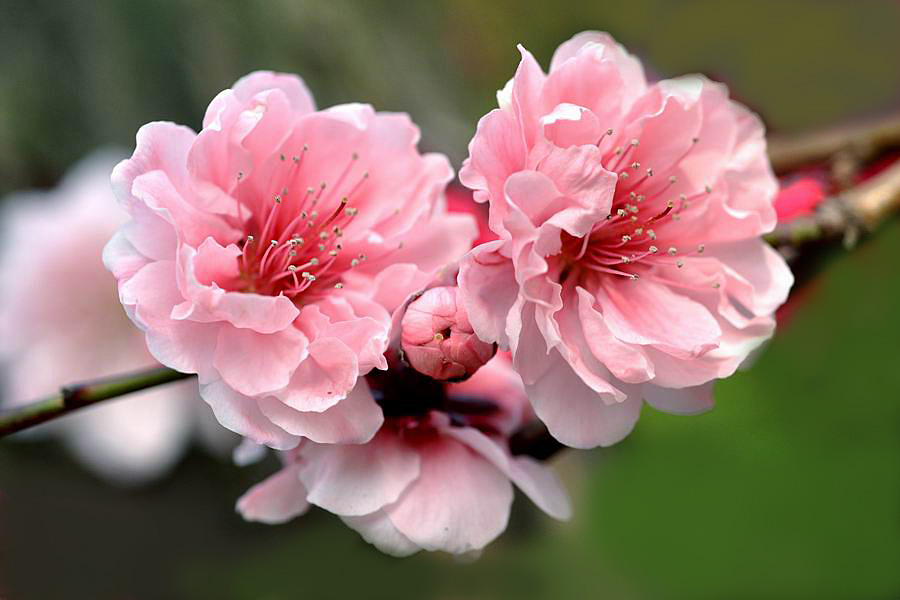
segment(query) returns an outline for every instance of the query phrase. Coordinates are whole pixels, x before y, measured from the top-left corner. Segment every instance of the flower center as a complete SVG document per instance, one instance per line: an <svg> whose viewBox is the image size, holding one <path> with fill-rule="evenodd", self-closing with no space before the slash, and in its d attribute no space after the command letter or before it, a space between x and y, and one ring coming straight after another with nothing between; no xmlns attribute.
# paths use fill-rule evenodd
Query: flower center
<svg viewBox="0 0 900 600"><path fill-rule="evenodd" d="M273 295L283 294L292 298L330 287L342 288L341 277L344 272L367 259L365 253L349 258L344 251L341 237L360 211L352 205L368 178L368 172L359 173L356 167L359 157L355 152L334 182L321 181L311 186L312 174L304 172L304 162L311 150L306 144L297 155L289 157L282 153L277 156L278 163L262 197L242 200L242 196L259 193L259 188L250 191L240 172L236 193L238 218L247 234L240 244L239 268L245 291Z"/></svg>
<svg viewBox="0 0 900 600"><path fill-rule="evenodd" d="M673 174L660 183L652 167L643 165L631 157L640 142L634 138L625 148L617 147L605 160L607 170L617 173L618 179L610 213L605 220L598 222L588 234L579 239L563 232L560 274L560 281L572 278L578 283L599 276L618 276L636 280L645 277L653 278L659 268L683 268L686 257L697 256L704 252L704 244L699 244L686 252L675 245L678 237L678 222L691 215L690 208L698 207L712 191L708 185L701 191L675 194L673 188L679 180Z"/></svg>

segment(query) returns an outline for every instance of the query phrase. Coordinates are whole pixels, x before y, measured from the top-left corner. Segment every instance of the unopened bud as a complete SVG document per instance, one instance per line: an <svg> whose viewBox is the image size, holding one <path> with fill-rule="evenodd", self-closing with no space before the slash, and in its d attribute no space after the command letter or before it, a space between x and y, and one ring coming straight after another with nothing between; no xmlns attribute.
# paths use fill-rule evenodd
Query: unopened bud
<svg viewBox="0 0 900 600"><path fill-rule="evenodd" d="M401 322L401 346L407 361L416 370L437 380L461 380L470 376L494 356L497 347L478 339L461 304L457 302L457 287L436 287L428 290L409 305Z"/></svg>

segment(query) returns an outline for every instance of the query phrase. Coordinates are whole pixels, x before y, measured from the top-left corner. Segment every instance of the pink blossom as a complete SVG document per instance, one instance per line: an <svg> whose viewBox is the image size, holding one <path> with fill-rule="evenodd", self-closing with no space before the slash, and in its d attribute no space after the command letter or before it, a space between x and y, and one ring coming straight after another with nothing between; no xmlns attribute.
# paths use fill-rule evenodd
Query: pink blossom
<svg viewBox="0 0 900 600"><path fill-rule="evenodd" d="M296 446L302 436L318 442L367 442L383 423L377 404L349 394L360 374L383 367L391 315L373 297L410 278L415 279L466 251L476 229L468 216L446 215L442 190L453 175L445 156L417 152L418 130L405 114L377 113L368 105L348 104L317 111L303 81L292 75L258 72L246 76L212 100L199 133L171 123L150 123L139 130L134 156L118 165L112 175L114 192L132 218L108 244L103 259L119 281L120 298L129 315L145 333L149 350L159 361L175 369L200 375L201 394L224 426L280 450Z"/></svg>
<svg viewBox="0 0 900 600"><path fill-rule="evenodd" d="M406 360L419 372L439 380L461 380L471 375L494 355L496 347L477 338L465 312L457 300L458 289L454 286L442 286L429 289L408 305L402 320L402 347Z"/></svg>
<svg viewBox="0 0 900 600"><path fill-rule="evenodd" d="M789 221L798 217L810 215L825 197L825 184L814 176L797 178L781 187L774 202L777 218L779 222Z"/></svg>
<svg viewBox="0 0 900 600"><path fill-rule="evenodd" d="M781 257L759 238L775 226L774 196L778 188L767 159L763 126L755 115L728 98L726 88L697 75L647 84L640 62L604 33L585 32L558 47L547 75L525 49L514 77L498 95L499 107L481 119L459 177L478 201L490 203L490 226L500 239L474 248L461 264L459 286L471 323L481 339L509 347L536 413L559 441L578 448L614 444L629 433L639 416L643 399L660 410L692 414L712 407L712 380L730 375L774 330L773 310L785 300L793 278Z"/></svg>
<svg viewBox="0 0 900 600"><path fill-rule="evenodd" d="M118 303L114 280L99 260L104 244L128 216L113 206L108 174L124 153L103 150L85 159L67 175L58 188L44 192L17 193L4 201L2 246L0 257L0 352L4 374L3 405L17 406L56 391L61 385L144 368L155 364L139 331L129 322ZM194 433L204 434L203 421L213 419L190 383L180 383L142 392L134 396L87 409L41 428L43 432L58 435L65 446L88 468L112 483L127 485L143 484L168 472L186 450ZM220 437L227 432L218 427L219 436L208 438L214 448L223 450L235 441Z"/></svg>
<svg viewBox="0 0 900 600"><path fill-rule="evenodd" d="M306 511L311 503L336 514L382 551L403 557L422 549L460 554L477 552L505 529L513 496L512 481L546 513L565 520L570 512L567 496L550 468L530 458L510 455L507 436L531 417L521 384L504 357L497 356L463 383L441 383L408 369L394 369L361 379L351 395L377 396L387 418L378 433L366 444L317 444L306 440L296 449L282 454L285 468L248 491L238 502L237 509L246 519L270 523L284 522ZM420 402L426 397L432 400L430 408Z"/></svg>

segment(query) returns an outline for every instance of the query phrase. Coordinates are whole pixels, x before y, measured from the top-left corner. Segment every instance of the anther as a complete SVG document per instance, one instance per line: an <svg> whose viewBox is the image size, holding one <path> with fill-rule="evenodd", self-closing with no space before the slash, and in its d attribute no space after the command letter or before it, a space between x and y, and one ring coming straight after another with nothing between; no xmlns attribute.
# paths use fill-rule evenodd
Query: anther
<svg viewBox="0 0 900 600"><path fill-rule="evenodd" d="M682 260L677 260L676 262L676 266L681 269L684 265L684 261Z"/></svg>
<svg viewBox="0 0 900 600"><path fill-rule="evenodd" d="M674 175L670 175L668 179L669 183L672 184L676 183L677 179L678 178Z"/></svg>
<svg viewBox="0 0 900 600"><path fill-rule="evenodd" d="M286 157L285 157L284 153L280 153L279 156L279 157L281 161L285 161Z"/></svg>
<svg viewBox="0 0 900 600"><path fill-rule="evenodd" d="M438 332L437 331L434 335L434 341L435 341L439 342L444 340L445 339L442 333Z"/></svg>
<svg viewBox="0 0 900 600"><path fill-rule="evenodd" d="M333 286L337 289L342 289L344 286L344 284L339 282L340 283L337 283Z"/></svg>
<svg viewBox="0 0 900 600"><path fill-rule="evenodd" d="M317 258L311 258L309 261L310 265L315 266L317 266L319 263L319 259Z"/></svg>
<svg viewBox="0 0 900 600"><path fill-rule="evenodd" d="M669 250L668 248L667 253L671 256L675 256L677 252L677 249L674 247L669 247Z"/></svg>
<svg viewBox="0 0 900 600"><path fill-rule="evenodd" d="M631 166L634 170L636 170L640 168L640 163L636 161L632 163Z"/></svg>
<svg viewBox="0 0 900 600"><path fill-rule="evenodd" d="M647 176L653 176L653 172L654 173L652 168L648 168L646 171Z"/></svg>
<svg viewBox="0 0 900 600"><path fill-rule="evenodd" d="M704 244L700 244L699 246L698 244L697 252L702 254L705 250L705 246Z"/></svg>
<svg viewBox="0 0 900 600"><path fill-rule="evenodd" d="M655 254L658 252L658 248L654 245L651 245L648 249L651 254Z"/></svg>

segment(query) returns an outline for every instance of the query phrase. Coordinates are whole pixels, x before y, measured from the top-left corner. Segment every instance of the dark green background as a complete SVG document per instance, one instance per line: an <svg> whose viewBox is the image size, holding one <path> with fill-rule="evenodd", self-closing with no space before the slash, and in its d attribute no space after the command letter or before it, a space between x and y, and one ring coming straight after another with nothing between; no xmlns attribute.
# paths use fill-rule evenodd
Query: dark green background
<svg viewBox="0 0 900 600"><path fill-rule="evenodd" d="M875 599L900 598L900 224L895 219L850 254L835 248L814 261L819 277L803 290L802 305L750 370L717 385L717 409L701 417L679 418L646 409L633 435L614 448L565 456L558 462L575 499L576 517L566 525L553 523L520 498L509 531L473 565L430 554L399 561L381 555L331 516L317 511L280 528L243 523L232 511L233 500L275 467L272 462L243 470L194 452L167 480L140 491L120 492L104 487L52 445L0 443L0 595L9 599L162 599L406 598ZM411 113L423 130L423 147L448 153L458 167L476 122L516 67L515 43L523 42L545 66L555 46L580 29L606 29L644 58L648 69L662 77L700 70L731 85L733 94L760 112L774 130L793 131L898 107L900 92L900 3L887 1L645 0L582 3L451 1L424 2L196 1L125 2L120 0L1 2L0 7L0 192L53 185L70 164L99 144L130 145L140 124L162 118L197 126L211 97L250 69L269 68L297 72L307 80L321 107L353 99Z"/></svg>

